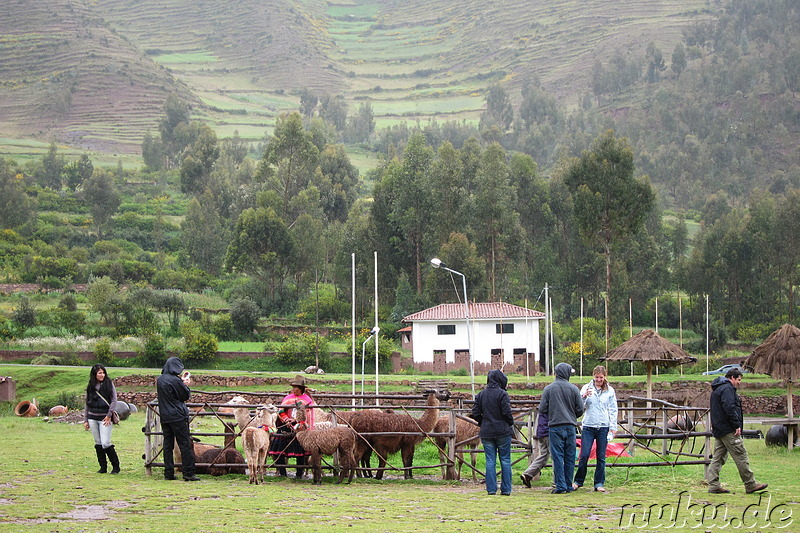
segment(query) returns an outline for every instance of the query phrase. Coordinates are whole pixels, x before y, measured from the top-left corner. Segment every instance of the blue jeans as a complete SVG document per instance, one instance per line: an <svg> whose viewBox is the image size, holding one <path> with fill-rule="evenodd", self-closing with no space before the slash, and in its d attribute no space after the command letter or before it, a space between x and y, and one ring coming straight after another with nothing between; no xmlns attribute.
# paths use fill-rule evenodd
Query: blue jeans
<svg viewBox="0 0 800 533"><path fill-rule="evenodd" d="M574 481L577 485L582 486L586 477L588 463L593 442L597 441L596 452L596 464L594 476L594 488L602 487L605 482L606 451L608 442L608 435L609 427L583 427L581 435L581 449L579 462Z"/></svg>
<svg viewBox="0 0 800 533"><path fill-rule="evenodd" d="M552 459L555 490L561 492L568 492L572 491L571 481L573 477L575 463L576 443L576 427L570 424L562 424L564 425L551 426L549 431L550 451Z"/></svg>
<svg viewBox="0 0 800 533"><path fill-rule="evenodd" d="M489 494L495 494L497 490L496 467L496 459L499 454L501 467L501 494L510 494L512 489L511 445L511 436L492 439L482 438L481 439L485 455L486 477L486 489Z"/></svg>

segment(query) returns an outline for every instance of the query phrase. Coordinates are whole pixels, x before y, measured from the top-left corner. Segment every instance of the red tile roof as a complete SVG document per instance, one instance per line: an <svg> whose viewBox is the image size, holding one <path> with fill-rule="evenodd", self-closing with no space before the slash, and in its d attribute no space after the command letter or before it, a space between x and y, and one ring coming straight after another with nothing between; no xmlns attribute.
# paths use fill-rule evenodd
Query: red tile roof
<svg viewBox="0 0 800 533"><path fill-rule="evenodd" d="M545 317L544 313L530 309L502 302L478 303L469 303L469 311L470 319L494 319L531 318L539 319ZM464 320L464 304L441 304L436 306L404 317L403 322L427 321Z"/></svg>

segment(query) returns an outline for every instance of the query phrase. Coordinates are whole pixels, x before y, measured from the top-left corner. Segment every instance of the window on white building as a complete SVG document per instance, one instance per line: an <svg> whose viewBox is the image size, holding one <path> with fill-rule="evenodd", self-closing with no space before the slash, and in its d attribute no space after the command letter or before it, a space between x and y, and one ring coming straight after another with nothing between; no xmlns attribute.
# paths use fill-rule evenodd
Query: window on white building
<svg viewBox="0 0 800 533"><path fill-rule="evenodd" d="M437 327L437 331L438 335L455 335L456 333L455 325L450 324L452 325L438 325Z"/></svg>
<svg viewBox="0 0 800 533"><path fill-rule="evenodd" d="M496 326L496 334L514 334L514 323L497 323Z"/></svg>

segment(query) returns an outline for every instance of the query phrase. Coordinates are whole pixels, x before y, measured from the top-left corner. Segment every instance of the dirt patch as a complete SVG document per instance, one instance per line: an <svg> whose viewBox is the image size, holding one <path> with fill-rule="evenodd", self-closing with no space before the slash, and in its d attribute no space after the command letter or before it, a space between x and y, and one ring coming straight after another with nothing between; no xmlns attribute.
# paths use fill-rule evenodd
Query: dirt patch
<svg viewBox="0 0 800 533"><path fill-rule="evenodd" d="M57 515L57 519L72 520L105 520L110 518L115 514L117 509L130 507L132 504L125 501L110 501L106 504L102 505L81 505L70 511Z"/></svg>

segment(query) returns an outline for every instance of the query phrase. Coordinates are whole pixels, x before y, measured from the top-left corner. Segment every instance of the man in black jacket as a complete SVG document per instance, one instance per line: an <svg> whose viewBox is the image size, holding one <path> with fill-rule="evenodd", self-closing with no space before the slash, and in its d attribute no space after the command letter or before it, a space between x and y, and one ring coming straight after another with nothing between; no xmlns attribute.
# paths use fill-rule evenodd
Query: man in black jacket
<svg viewBox="0 0 800 533"><path fill-rule="evenodd" d="M768 485L764 483L757 483L749 465L748 455L743 443L741 433L743 425L741 402L735 388L741 383L742 373L740 369L735 368L728 371L725 376L716 378L711 384L712 388L710 402L712 433L715 438L715 444L711 461L706 473L709 493L721 494L730 493L730 490L722 488L719 479L720 468L725 464L728 453L733 458L748 494L764 490Z"/></svg>
<svg viewBox="0 0 800 533"><path fill-rule="evenodd" d="M487 386L475 398L474 404L470 417L476 420L480 428L479 435L485 452L486 482L486 490L489 495L495 495L497 490L496 473L496 460L499 455L501 466L501 495L510 495L512 488L511 442L513 434L513 427L514 421L509 396L506 390L508 380L506 376L501 370L493 369L487 374Z"/></svg>
<svg viewBox="0 0 800 533"><path fill-rule="evenodd" d="M555 487L551 493L562 494L572 492L572 482L575 463L577 418L581 416L584 410L582 398L578 387L568 381L574 371L570 364L561 362L554 368L555 380L544 388L541 398L539 413L548 416L550 453L552 458L554 483Z"/></svg>
<svg viewBox="0 0 800 533"><path fill-rule="evenodd" d="M200 481L195 472L195 460L189 428L189 412L185 402L190 398L189 375L183 376L184 366L179 357L170 357L166 362L162 370L162 374L157 378L157 389L160 421L163 434L164 476L166 480L175 480L173 451L176 439L181 452L182 464L182 474L185 481Z"/></svg>

